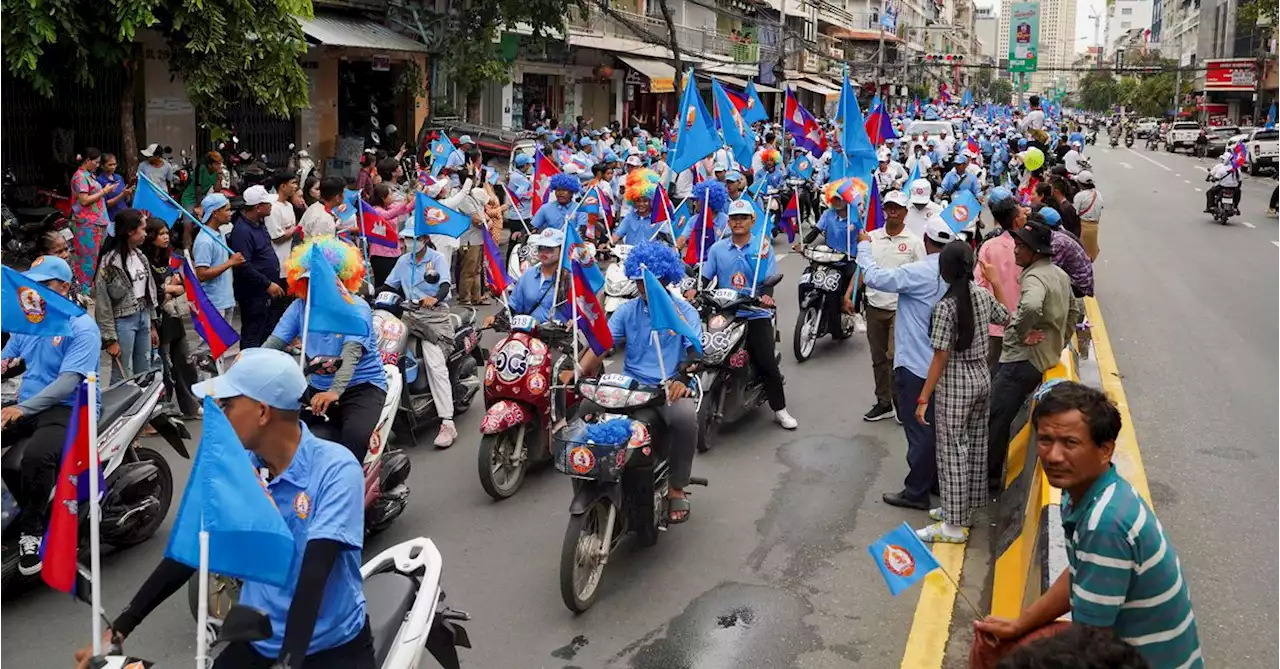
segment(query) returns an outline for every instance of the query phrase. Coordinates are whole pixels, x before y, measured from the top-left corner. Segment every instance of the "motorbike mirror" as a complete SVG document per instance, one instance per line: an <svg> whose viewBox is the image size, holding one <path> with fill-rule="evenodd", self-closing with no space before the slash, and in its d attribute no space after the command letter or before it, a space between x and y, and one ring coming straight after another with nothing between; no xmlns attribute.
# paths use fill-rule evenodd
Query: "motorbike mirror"
<svg viewBox="0 0 1280 669"><path fill-rule="evenodd" d="M169 146L164 146L162 152L166 154L172 153L172 148Z"/></svg>
<svg viewBox="0 0 1280 669"><path fill-rule="evenodd" d="M433 285L438 283L440 279L439 273L433 270L426 273L425 278L424 276L426 282Z"/></svg>
<svg viewBox="0 0 1280 669"><path fill-rule="evenodd" d="M269 639L273 636L271 621L265 614L258 610L250 607L237 604L231 607L224 617L216 643L249 642Z"/></svg>
<svg viewBox="0 0 1280 669"><path fill-rule="evenodd" d="M181 151L180 149L180 156L184 158L185 158L187 154L187 150L186 149L182 149Z"/></svg>
<svg viewBox="0 0 1280 669"><path fill-rule="evenodd" d="M288 145L288 150L293 151L295 148L295 144L291 142Z"/></svg>
<svg viewBox="0 0 1280 669"><path fill-rule="evenodd" d="M765 280L762 285L765 287L771 287L777 285L782 279L784 275L780 273L772 276Z"/></svg>

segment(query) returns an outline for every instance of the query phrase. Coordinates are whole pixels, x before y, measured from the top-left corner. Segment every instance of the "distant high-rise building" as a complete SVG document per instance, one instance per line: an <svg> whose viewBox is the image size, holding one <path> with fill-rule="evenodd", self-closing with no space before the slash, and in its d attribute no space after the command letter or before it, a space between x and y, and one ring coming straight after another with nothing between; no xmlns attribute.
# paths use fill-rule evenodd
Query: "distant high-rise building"
<svg viewBox="0 0 1280 669"><path fill-rule="evenodd" d="M1103 44L1106 49L1104 56L1112 56L1114 47L1117 42L1126 39L1131 30L1143 31L1152 27L1153 7L1153 0L1113 0L1108 3Z"/></svg>
<svg viewBox="0 0 1280 669"><path fill-rule="evenodd" d="M1069 67L1075 56L1075 40L1076 0L1043 0L1039 3L1040 9L1037 64L1040 70ZM1001 61L1008 60L1010 20L1012 0L1002 0L999 21L997 58ZM1051 71L1038 71L1031 76L1029 94L1035 94L1043 92L1053 87L1055 78L1060 78L1059 85L1065 85L1066 77Z"/></svg>
<svg viewBox="0 0 1280 669"><path fill-rule="evenodd" d="M979 55L993 63L997 63L1002 56L1007 58L1007 54L1002 55L999 49L1000 40L999 35L1000 18L994 5L977 7L975 11L975 33L981 44L981 49Z"/></svg>

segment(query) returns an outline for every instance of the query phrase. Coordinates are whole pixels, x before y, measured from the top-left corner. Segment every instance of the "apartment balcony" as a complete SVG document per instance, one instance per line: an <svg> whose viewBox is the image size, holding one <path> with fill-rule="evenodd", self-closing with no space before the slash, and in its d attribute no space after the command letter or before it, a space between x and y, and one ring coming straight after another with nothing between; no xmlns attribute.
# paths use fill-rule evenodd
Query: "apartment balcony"
<svg viewBox="0 0 1280 669"><path fill-rule="evenodd" d="M675 24L675 31L679 46L693 55L703 55L736 62L754 63L771 56L773 49L763 46L749 38L718 32L714 26L690 26ZM589 7L585 13L572 10L566 18L567 27L572 32L596 35L649 43L645 38L637 34L622 21L593 7ZM666 23L659 17L651 17L617 9L613 10L625 20L662 39L663 47L668 34Z"/></svg>

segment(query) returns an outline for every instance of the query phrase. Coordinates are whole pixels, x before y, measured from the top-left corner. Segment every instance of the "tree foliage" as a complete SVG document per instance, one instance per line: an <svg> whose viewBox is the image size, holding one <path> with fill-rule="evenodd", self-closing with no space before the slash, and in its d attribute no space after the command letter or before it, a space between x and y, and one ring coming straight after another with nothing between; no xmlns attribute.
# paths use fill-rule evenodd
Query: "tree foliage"
<svg viewBox="0 0 1280 669"><path fill-rule="evenodd" d="M2 0L3 56L7 69L45 95L52 95L54 77L69 76L78 84L91 88L105 69L123 66L135 71L134 43L140 31L153 28L167 39L172 70L183 79L190 102L205 118L220 119L229 105L243 99L252 100L278 116L286 116L307 105L307 80L297 58L307 50L297 18L312 16L311 0L225 0L213 3L195 0Z"/></svg>
<svg viewBox="0 0 1280 669"><path fill-rule="evenodd" d="M1119 85L1108 70L1095 70L1084 75L1081 79L1077 96L1080 106L1089 111L1101 112L1109 110L1112 105L1121 102L1121 98Z"/></svg>
<svg viewBox="0 0 1280 669"><path fill-rule="evenodd" d="M1002 78L991 80L991 82L986 92L992 103L1001 104L1010 104L1012 100L1013 90L1013 85L1008 79Z"/></svg>

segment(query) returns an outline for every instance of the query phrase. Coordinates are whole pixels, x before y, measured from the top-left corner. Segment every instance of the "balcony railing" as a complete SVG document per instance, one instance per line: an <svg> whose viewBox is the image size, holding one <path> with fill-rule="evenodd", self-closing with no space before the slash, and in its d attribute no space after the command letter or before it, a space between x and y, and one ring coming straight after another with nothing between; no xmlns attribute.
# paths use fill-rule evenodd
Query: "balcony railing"
<svg viewBox="0 0 1280 669"><path fill-rule="evenodd" d="M772 48L764 47L748 38L719 32L712 26L690 26L675 24L676 37L681 48L697 54L720 56L737 62L754 63L771 56ZM650 40L638 35L625 23L614 16L590 7L583 13L572 11L566 18L567 27L572 31L646 42ZM644 16L615 8L616 13L627 21L664 40L668 33L666 24L661 18Z"/></svg>

